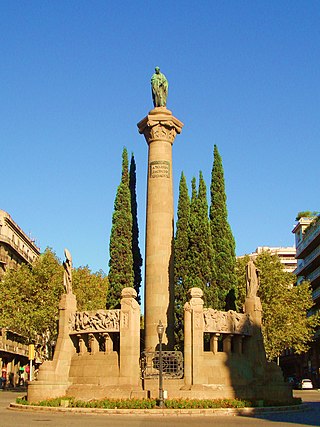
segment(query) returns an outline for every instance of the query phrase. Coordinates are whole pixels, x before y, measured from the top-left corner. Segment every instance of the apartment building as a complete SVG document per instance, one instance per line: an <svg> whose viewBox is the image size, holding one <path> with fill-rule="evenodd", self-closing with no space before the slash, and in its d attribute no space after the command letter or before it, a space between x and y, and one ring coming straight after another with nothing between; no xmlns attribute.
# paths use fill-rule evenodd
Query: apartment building
<svg viewBox="0 0 320 427"><path fill-rule="evenodd" d="M250 258L255 259L261 252L268 251L273 255L277 255L282 265L284 270L291 273L295 270L297 266L296 253L296 247L277 247L261 246L256 248L255 252L249 254Z"/></svg>
<svg viewBox="0 0 320 427"><path fill-rule="evenodd" d="M297 267L294 272L297 277L297 286L304 280L309 281L312 288L312 297L315 305L308 314L311 315L320 312L320 215L310 217L301 217L298 221L293 230L296 242L296 249ZM302 369L303 373L312 379L320 385L320 327L316 333L309 352L304 356Z"/></svg>
<svg viewBox="0 0 320 427"><path fill-rule="evenodd" d="M6 269L15 268L22 263L31 264L40 254L40 250L32 239L16 224L8 213L0 209L0 281ZM4 325L0 325L0 366L1 376L6 378L5 383L7 387L12 386L16 386L21 378L21 372L25 373L24 371L28 366L29 348L27 344L27 340L19 334L14 331L8 330Z"/></svg>
<svg viewBox="0 0 320 427"><path fill-rule="evenodd" d="M10 268L14 268L21 263L31 264L40 254L40 249L36 246L35 241L30 238L13 220L9 214L3 210L0 210L0 280L6 270Z"/></svg>

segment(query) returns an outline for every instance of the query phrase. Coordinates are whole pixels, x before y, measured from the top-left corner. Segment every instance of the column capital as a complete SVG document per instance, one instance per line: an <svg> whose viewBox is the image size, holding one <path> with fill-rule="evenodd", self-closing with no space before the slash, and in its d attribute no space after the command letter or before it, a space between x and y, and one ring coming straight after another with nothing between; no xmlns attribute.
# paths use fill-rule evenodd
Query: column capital
<svg viewBox="0 0 320 427"><path fill-rule="evenodd" d="M157 140L166 141L173 145L176 135L181 133L182 127L184 126L182 122L172 115L172 112L165 107L157 107L150 111L148 115L137 124L138 128L140 134L144 134L146 140L149 145L152 142Z"/></svg>

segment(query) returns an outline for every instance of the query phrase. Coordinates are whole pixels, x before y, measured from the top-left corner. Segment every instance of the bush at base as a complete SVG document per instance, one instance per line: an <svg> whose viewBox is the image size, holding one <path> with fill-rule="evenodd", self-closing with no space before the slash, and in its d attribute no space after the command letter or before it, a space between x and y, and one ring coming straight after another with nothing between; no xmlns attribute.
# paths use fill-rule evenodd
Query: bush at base
<svg viewBox="0 0 320 427"><path fill-rule="evenodd" d="M67 399L69 408L90 408L113 409L151 409L158 408L158 401L154 399L109 399L85 401L77 400L72 397L63 397L61 398L57 398L45 400L37 403L30 403L24 398L17 398L15 403L27 405L54 407L66 406L65 402ZM206 399L202 400L196 399L167 399L165 402L165 409L200 409L223 408L240 408L261 406L261 400L259 404L251 401L236 399ZM294 398L292 402L288 403L278 402L264 402L264 407L277 406L296 405L301 404L301 398Z"/></svg>

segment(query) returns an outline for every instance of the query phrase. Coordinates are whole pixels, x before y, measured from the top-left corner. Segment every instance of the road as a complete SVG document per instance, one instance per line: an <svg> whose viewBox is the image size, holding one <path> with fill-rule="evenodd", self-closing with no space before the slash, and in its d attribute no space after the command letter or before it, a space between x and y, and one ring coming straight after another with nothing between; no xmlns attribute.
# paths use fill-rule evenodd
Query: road
<svg viewBox="0 0 320 427"><path fill-rule="evenodd" d="M8 409L9 403L15 401L16 397L21 396L21 394L8 391L0 392L0 426L3 427L114 427L157 427L196 426L241 427L245 426L250 427L267 427L320 426L320 392L314 390L294 392L296 396L302 397L304 402L308 402L311 408L307 411L301 412L264 414L254 417L224 416L162 416L108 415L64 413L52 413L40 411L25 412Z"/></svg>

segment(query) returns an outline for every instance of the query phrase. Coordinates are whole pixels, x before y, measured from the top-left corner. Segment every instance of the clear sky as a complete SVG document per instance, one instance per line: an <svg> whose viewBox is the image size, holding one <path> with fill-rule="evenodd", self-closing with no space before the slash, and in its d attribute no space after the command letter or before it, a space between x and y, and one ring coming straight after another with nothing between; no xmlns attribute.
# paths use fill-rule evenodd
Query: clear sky
<svg viewBox="0 0 320 427"><path fill-rule="evenodd" d="M121 173L121 154L124 146L135 155L137 167L137 184L140 245L144 253L147 146L143 136L139 135L136 124L153 108L150 87L150 78L158 64L169 81L168 107L185 125L173 146L174 189L177 200L180 175L183 170L188 182L202 170L209 190L214 147L217 143L224 167L229 221L235 237L238 255L252 252L259 246L291 246L295 242L291 232L298 210L319 210L320 158L319 81L320 71L320 2L311 0L158 1L91 1L1 0L0 5L1 32L0 55L1 60L0 73L1 99L0 105L1 207L27 232L36 239L42 250L50 245L62 259L64 246L72 253L75 265L89 265L91 269L108 271L108 249L114 200Z"/></svg>

